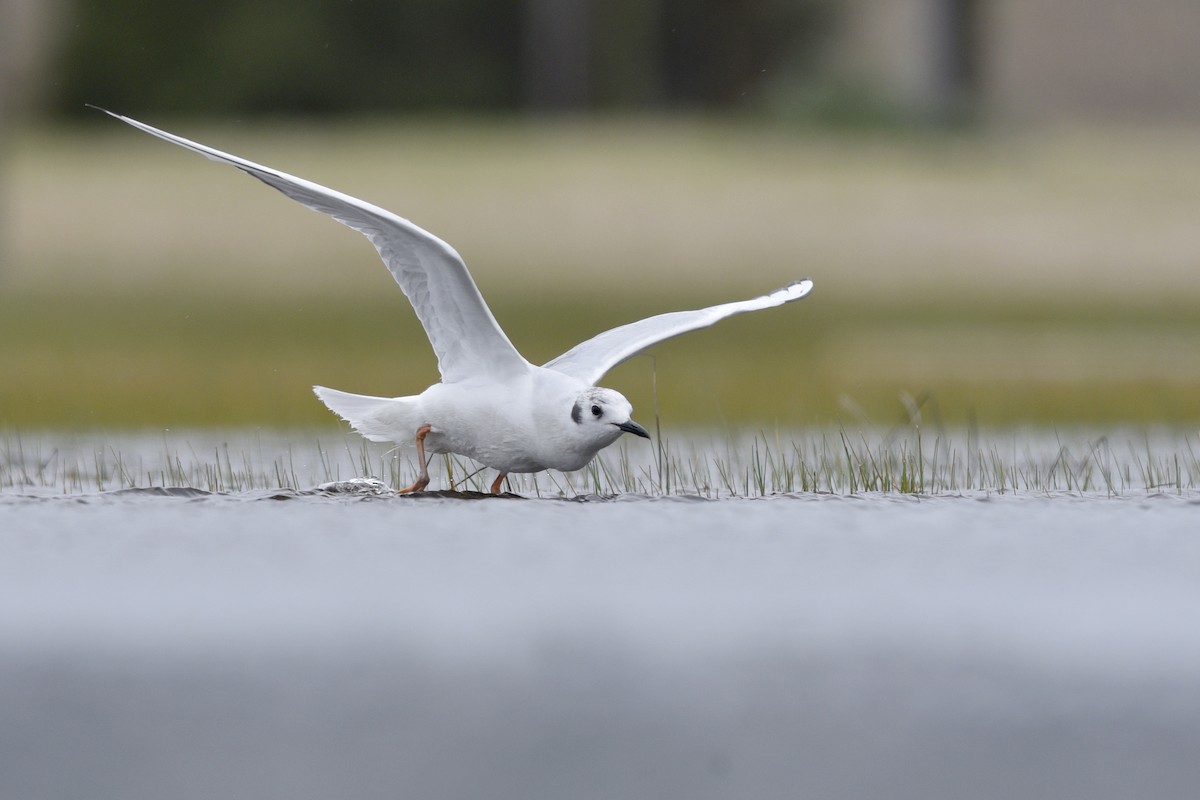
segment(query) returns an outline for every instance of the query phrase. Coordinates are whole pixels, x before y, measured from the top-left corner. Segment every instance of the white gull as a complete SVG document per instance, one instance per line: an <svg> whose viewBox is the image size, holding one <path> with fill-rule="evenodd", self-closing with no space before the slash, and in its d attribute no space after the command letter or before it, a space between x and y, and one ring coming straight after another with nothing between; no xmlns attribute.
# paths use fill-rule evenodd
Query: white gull
<svg viewBox="0 0 1200 800"><path fill-rule="evenodd" d="M661 314L603 332L539 367L522 357L495 320L458 253L450 245L404 218L353 197L186 139L118 114L98 109L145 132L242 170L295 200L367 236L412 305L435 351L442 380L418 395L392 398L371 397L315 386L314 391L329 408L370 441L416 442L420 475L404 492L422 491L429 483L426 453L456 453L499 471L490 491L496 494L508 473L580 469L624 432L650 438L645 429L631 419L632 406L619 392L594 385L612 367L647 348L679 334L709 326L726 317L785 304L806 296L813 282L802 279L761 297L699 309Z"/></svg>

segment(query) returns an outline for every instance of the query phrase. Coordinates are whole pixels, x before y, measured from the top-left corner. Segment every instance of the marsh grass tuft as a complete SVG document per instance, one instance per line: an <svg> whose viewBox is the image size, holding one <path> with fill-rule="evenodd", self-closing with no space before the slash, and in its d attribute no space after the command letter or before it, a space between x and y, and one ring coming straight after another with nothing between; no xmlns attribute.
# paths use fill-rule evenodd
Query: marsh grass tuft
<svg viewBox="0 0 1200 800"><path fill-rule="evenodd" d="M1094 435L1011 431L986 436L971 428L961 435L941 431L931 436L917 425L882 433L846 429L689 437L678 440L661 436L653 447L622 441L577 473L548 472L508 476L506 489L532 498L630 494L656 497L753 498L802 493L934 495L964 493L1069 493L1116 496L1132 493L1189 492L1200 488L1200 449L1193 433L1150 432ZM126 448L99 439L33 436L10 430L0 435L0 492L11 494L77 494L135 488L180 487L222 493L307 489L328 482L371 476L396 489L411 484L417 470L411 452L374 445L352 436L279 435L266 441L257 433L212 441L212 434L128 437ZM466 459L446 455L431 487L486 493L492 474Z"/></svg>

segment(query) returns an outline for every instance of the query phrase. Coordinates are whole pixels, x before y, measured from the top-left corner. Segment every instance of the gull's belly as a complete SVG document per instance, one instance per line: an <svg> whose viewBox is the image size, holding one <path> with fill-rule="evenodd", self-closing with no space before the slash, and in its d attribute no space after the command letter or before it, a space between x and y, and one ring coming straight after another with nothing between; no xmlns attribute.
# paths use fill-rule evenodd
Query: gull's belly
<svg viewBox="0 0 1200 800"><path fill-rule="evenodd" d="M468 457L486 466L505 472L532 472L550 468L540 460L537 450L537 443L527 433L506 427L443 427L435 425L426 439L427 450L436 453L452 453Z"/></svg>
<svg viewBox="0 0 1200 800"><path fill-rule="evenodd" d="M488 467L507 473L535 472L550 469L568 472L581 469L595 456L596 451L561 447L541 433L532 430L508 428L500 426L469 431L465 429L439 431L435 425L426 439L427 451L439 453L452 453L468 457Z"/></svg>
<svg viewBox="0 0 1200 800"><path fill-rule="evenodd" d="M540 447L539 434L529 413L520 413L521 405L502 402L491 392L448 392L443 389L427 392L425 418L432 427L426 439L426 448L431 452L460 454L492 468L507 472L523 472L538 471L548 467L539 456Z"/></svg>

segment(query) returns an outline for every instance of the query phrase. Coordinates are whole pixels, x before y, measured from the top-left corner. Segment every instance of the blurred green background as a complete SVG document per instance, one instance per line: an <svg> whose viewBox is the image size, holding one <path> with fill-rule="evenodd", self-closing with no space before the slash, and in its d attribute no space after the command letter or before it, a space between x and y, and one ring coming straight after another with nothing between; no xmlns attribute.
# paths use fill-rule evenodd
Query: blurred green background
<svg viewBox="0 0 1200 800"><path fill-rule="evenodd" d="M753 296L806 276L817 283L811 298L674 340L614 370L603 382L628 394L644 420L657 408L665 425L792 426L906 418L988 424L1192 424L1200 420L1200 132L1200 6L1185 0L903 0L642 0L194 2L0 0L0 426L11 428L333 424L307 387L315 382L367 394L413 394L436 380L435 360L412 312L365 240L248 179L82 108L90 102L384 205L439 235L460 250L507 333L528 358L541 363L600 330L653 313Z"/></svg>

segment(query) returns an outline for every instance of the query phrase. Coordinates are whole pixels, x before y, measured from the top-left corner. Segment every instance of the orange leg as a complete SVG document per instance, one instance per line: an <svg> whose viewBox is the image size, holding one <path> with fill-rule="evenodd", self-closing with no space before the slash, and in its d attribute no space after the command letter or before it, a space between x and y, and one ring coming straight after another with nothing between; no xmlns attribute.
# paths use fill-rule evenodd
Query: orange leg
<svg viewBox="0 0 1200 800"><path fill-rule="evenodd" d="M418 428L415 439L416 443L420 473L415 483L412 486L398 491L400 494L416 492L424 490L429 483L430 479L427 468L424 445L424 440L426 436L431 430L431 426L426 424Z"/></svg>
<svg viewBox="0 0 1200 800"><path fill-rule="evenodd" d="M494 495L500 494L502 484L508 473L500 472L491 486L491 493Z"/></svg>

